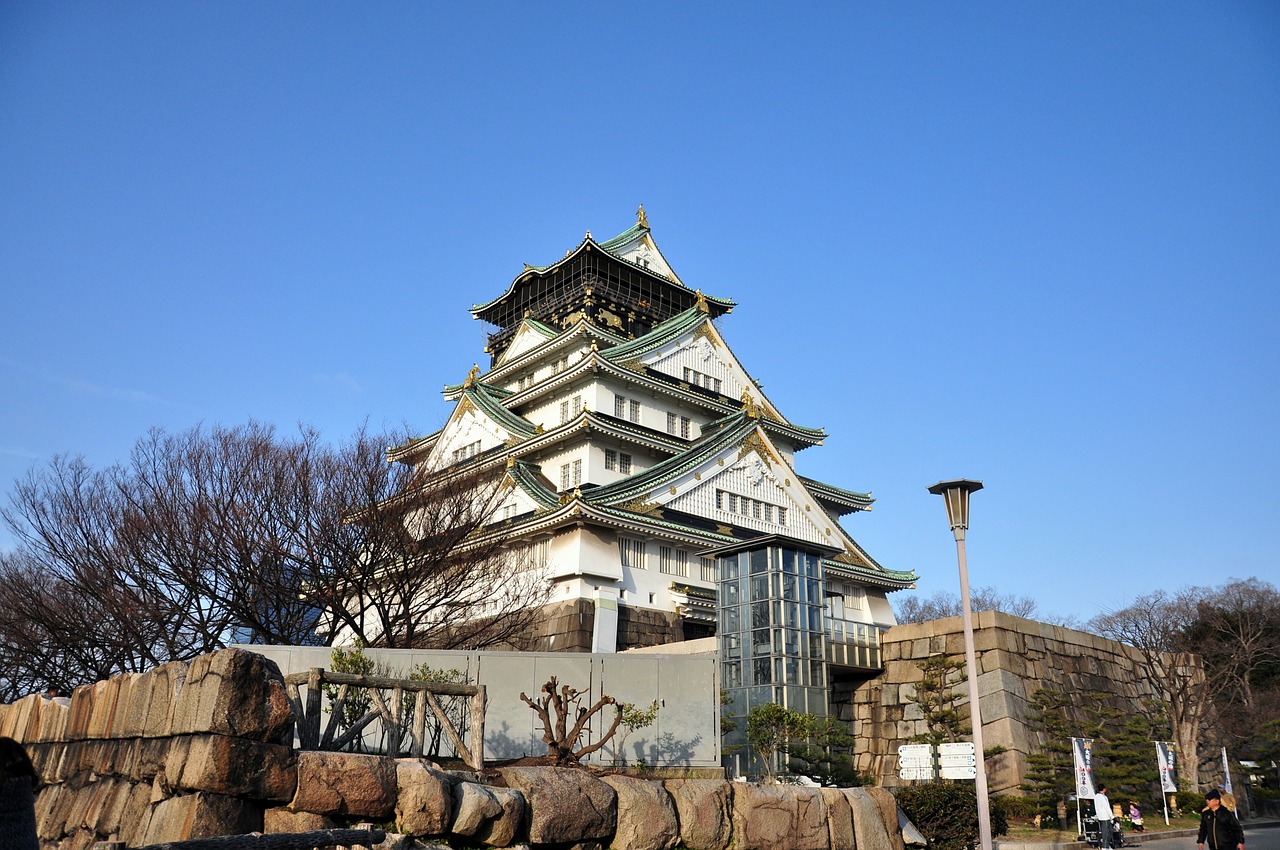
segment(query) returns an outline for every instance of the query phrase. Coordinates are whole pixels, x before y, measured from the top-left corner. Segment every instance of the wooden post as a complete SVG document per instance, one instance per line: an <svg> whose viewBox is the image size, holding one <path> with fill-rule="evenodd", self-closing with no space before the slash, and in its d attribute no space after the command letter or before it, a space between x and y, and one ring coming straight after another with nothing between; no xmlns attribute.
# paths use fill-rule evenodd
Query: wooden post
<svg viewBox="0 0 1280 850"><path fill-rule="evenodd" d="M425 731L427 703L424 692L418 692L415 698L414 716L412 733L413 741L412 756L416 758L422 758L425 750Z"/></svg>
<svg viewBox="0 0 1280 850"><path fill-rule="evenodd" d="M487 707L487 694L485 686L481 685L471 699L470 735L471 747L470 747L474 763L470 766L475 770L482 770L484 761L484 734L485 718Z"/></svg>
<svg viewBox="0 0 1280 850"><path fill-rule="evenodd" d="M303 740L303 749L315 749L318 745L320 738L320 722L321 708L323 668L316 667L309 670L307 683L306 736Z"/></svg>
<svg viewBox="0 0 1280 850"><path fill-rule="evenodd" d="M392 708L392 726L389 736L388 746L390 758L399 758L401 749L403 702L403 688L397 687L392 690L393 703Z"/></svg>

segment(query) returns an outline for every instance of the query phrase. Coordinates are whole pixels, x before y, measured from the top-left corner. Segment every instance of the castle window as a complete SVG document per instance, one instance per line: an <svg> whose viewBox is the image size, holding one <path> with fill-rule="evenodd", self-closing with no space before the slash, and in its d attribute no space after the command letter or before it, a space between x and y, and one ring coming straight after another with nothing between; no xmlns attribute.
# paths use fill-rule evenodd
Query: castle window
<svg viewBox="0 0 1280 850"><path fill-rule="evenodd" d="M620 472L624 474L630 474L632 466L632 456L624 452L620 453L612 449L604 449L605 467L607 470Z"/></svg>
<svg viewBox="0 0 1280 850"><path fill-rule="evenodd" d="M687 577L688 571L688 553L683 550L677 550L667 546L661 546L659 553L660 557L659 562L660 572L666 574Z"/></svg>
<svg viewBox="0 0 1280 850"><path fill-rule="evenodd" d="M567 423L581 411L583 407L580 395L574 395L571 400L562 401L560 405L560 423L563 424Z"/></svg>
<svg viewBox="0 0 1280 850"><path fill-rule="evenodd" d="M619 544L621 563L623 567L638 569L644 569L645 545L644 541L623 537L619 537Z"/></svg>
<svg viewBox="0 0 1280 850"><path fill-rule="evenodd" d="M640 419L640 405L637 400L615 395L615 407L614 414L617 418L626 419L632 422L639 423Z"/></svg>
<svg viewBox="0 0 1280 850"><path fill-rule="evenodd" d="M737 495L727 491L717 490L715 498L715 509L774 524L786 526L787 522L787 508L748 497Z"/></svg>
<svg viewBox="0 0 1280 850"><path fill-rule="evenodd" d="M683 373L684 380L689 384L713 391L719 394L721 387L721 380L684 366Z"/></svg>
<svg viewBox="0 0 1280 850"><path fill-rule="evenodd" d="M476 441L467 445L455 450L452 454L453 463L457 463L475 456L479 454L481 449L481 441Z"/></svg>
<svg viewBox="0 0 1280 850"><path fill-rule="evenodd" d="M562 464L560 468L560 481L561 485L560 489L564 491L580 485L582 480L582 460L575 460L570 463Z"/></svg>

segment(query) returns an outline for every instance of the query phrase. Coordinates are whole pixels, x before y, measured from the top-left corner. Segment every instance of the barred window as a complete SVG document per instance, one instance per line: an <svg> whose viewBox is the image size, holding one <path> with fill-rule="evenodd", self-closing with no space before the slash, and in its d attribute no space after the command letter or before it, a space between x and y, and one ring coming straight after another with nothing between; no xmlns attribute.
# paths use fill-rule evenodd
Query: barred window
<svg viewBox="0 0 1280 850"><path fill-rule="evenodd" d="M645 545L644 541L623 537L619 537L619 543L621 563L623 567L639 569L644 569Z"/></svg>
<svg viewBox="0 0 1280 850"><path fill-rule="evenodd" d="M632 458L630 454L610 449L604 449L605 469L612 471L618 471L625 474L630 474L632 463Z"/></svg>
<svg viewBox="0 0 1280 850"><path fill-rule="evenodd" d="M575 460L569 463L562 464L560 468L560 489L564 491L580 485L582 481L582 460Z"/></svg>
<svg viewBox="0 0 1280 850"><path fill-rule="evenodd" d="M457 463L480 454L481 441L476 441L467 445L455 450L452 454L452 461Z"/></svg>
<svg viewBox="0 0 1280 850"><path fill-rule="evenodd" d="M713 391L719 393L721 389L721 383L720 379L710 376L687 367L684 367L683 372L684 380L689 384Z"/></svg>
<svg viewBox="0 0 1280 850"><path fill-rule="evenodd" d="M787 508L748 497L737 495L727 491L717 490L715 499L716 509L780 525L787 525Z"/></svg>
<svg viewBox="0 0 1280 850"><path fill-rule="evenodd" d="M637 423L640 421L640 405L637 400L615 395L614 413L615 417Z"/></svg>
<svg viewBox="0 0 1280 850"><path fill-rule="evenodd" d="M687 577L688 569L688 553L683 550L677 550L669 546L660 546L659 553L659 571L665 574Z"/></svg>

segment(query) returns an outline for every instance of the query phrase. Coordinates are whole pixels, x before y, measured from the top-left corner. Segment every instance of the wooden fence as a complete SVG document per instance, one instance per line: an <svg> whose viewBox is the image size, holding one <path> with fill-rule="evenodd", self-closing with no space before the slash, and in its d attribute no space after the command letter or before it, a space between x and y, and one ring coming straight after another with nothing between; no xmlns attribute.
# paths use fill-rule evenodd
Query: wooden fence
<svg viewBox="0 0 1280 850"><path fill-rule="evenodd" d="M285 676L286 691L296 722L300 748L304 750L340 750L362 735L366 727L375 720L381 719L387 740L387 755L395 759L403 754L422 758L426 742L426 712L429 707L460 758L472 769L479 770L483 767L486 691L483 685L420 681L379 676L347 674L316 667L309 671ZM440 696L469 697L469 744L466 743L439 701ZM351 688L368 690L373 706L339 735L338 730ZM402 738L404 697L407 693L415 695L412 724L408 728L409 746L404 748ZM322 733L321 728L323 688L325 684L338 686L338 691L329 708L329 719ZM306 685L305 706L299 691L299 685ZM382 694L384 690L392 691L389 702Z"/></svg>

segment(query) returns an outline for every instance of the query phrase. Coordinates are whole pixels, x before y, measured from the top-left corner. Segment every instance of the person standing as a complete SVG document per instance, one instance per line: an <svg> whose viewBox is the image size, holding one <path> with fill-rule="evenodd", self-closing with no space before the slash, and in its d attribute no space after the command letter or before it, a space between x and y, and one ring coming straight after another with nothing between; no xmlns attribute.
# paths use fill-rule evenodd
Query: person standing
<svg viewBox="0 0 1280 850"><path fill-rule="evenodd" d="M1231 810L1222 805L1221 794L1214 788L1206 794L1206 807L1202 812L1197 842L1198 850L1204 850L1207 843L1210 850L1244 850L1245 846L1243 831L1238 820Z"/></svg>
<svg viewBox="0 0 1280 850"><path fill-rule="evenodd" d="M1137 801L1131 800L1129 808L1129 815L1132 828L1134 832L1144 832L1143 819Z"/></svg>
<svg viewBox="0 0 1280 850"><path fill-rule="evenodd" d="M9 737L0 737L0 827L0 850L38 850L34 792L39 783L39 777L27 753L21 744Z"/></svg>
<svg viewBox="0 0 1280 850"><path fill-rule="evenodd" d="M1113 823L1113 811L1107 795L1108 789L1106 785L1101 785L1094 796L1095 818L1099 827L1099 847L1105 850L1112 847Z"/></svg>

